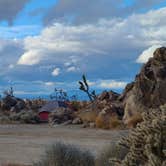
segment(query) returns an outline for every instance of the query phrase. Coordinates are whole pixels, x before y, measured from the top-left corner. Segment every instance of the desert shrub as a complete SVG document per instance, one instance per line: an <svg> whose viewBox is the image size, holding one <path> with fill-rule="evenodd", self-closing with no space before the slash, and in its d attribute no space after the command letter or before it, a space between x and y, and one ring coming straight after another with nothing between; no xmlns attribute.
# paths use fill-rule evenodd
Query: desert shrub
<svg viewBox="0 0 166 166"><path fill-rule="evenodd" d="M93 155L88 151L83 151L76 147L72 145L68 145L61 143L56 143L56 144L49 147L46 151L45 156L43 156L41 160L37 163L33 163L35 164L32 166L94 166L95 164Z"/></svg>
<svg viewBox="0 0 166 166"><path fill-rule="evenodd" d="M120 128L118 129L123 128L124 128L123 125L122 121L117 118L119 117L115 116L111 116L106 114L102 115L104 114L99 114L96 119L95 122L97 128L108 129L115 129Z"/></svg>
<svg viewBox="0 0 166 166"><path fill-rule="evenodd" d="M110 117L109 122L109 129L113 129L122 128L124 127L122 121L117 118L119 117L115 116L112 116L114 117Z"/></svg>
<svg viewBox="0 0 166 166"><path fill-rule="evenodd" d="M82 108L80 102L76 101L71 101L70 104L70 108L75 111L78 111Z"/></svg>
<svg viewBox="0 0 166 166"><path fill-rule="evenodd" d="M12 114L10 115L10 119L13 121L19 121L23 123L38 123L39 122L39 118L36 112L35 114L33 111L20 111L22 112Z"/></svg>
<svg viewBox="0 0 166 166"><path fill-rule="evenodd" d="M93 111L84 111L80 112L77 116L84 122L95 122L96 118L98 114L97 112Z"/></svg>
<svg viewBox="0 0 166 166"><path fill-rule="evenodd" d="M96 166L114 166L114 164L111 164L109 160L111 158L116 158L121 160L124 159L124 158L127 153L127 149L122 147L121 148L115 144L111 143L113 144L111 144L108 146L104 148L103 149L100 155L97 157L96 162Z"/></svg>
<svg viewBox="0 0 166 166"><path fill-rule="evenodd" d="M108 117L105 115L98 115L95 121L96 127L99 128L105 129L109 129L109 117Z"/></svg>
<svg viewBox="0 0 166 166"><path fill-rule="evenodd" d="M115 166L117 165L120 166L131 166L135 165L152 166L165 166L166 162L166 153L165 155L166 144L165 139L166 141L166 106L165 106L158 109L151 109L142 114L143 120L141 123L137 124L136 128L132 130L128 137L124 138L120 141L120 145L124 147L128 148L129 151L123 160L112 160Z"/></svg>
<svg viewBox="0 0 166 166"><path fill-rule="evenodd" d="M0 124L6 124L11 122L8 116L2 115L0 117Z"/></svg>

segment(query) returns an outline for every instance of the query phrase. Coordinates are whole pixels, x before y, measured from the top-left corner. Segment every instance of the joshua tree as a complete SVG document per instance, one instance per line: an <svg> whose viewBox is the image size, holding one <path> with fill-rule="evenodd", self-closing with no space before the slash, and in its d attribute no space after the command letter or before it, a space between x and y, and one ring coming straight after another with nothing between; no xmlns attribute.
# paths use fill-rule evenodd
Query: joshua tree
<svg viewBox="0 0 166 166"><path fill-rule="evenodd" d="M79 89L85 92L88 96L90 100L90 101L94 101L96 99L96 95L95 91L90 92L89 86L85 75L82 76L82 81L79 81L80 86Z"/></svg>

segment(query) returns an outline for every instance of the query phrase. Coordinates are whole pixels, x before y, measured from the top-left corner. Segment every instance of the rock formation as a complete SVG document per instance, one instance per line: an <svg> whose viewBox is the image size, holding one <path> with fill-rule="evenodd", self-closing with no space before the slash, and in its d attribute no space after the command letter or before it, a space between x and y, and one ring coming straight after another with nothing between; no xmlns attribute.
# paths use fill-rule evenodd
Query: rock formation
<svg viewBox="0 0 166 166"><path fill-rule="evenodd" d="M134 82L127 85L124 91L124 93L118 98L123 102L124 106L124 110L125 112L124 119L123 117L125 123L127 123L128 119L136 113L146 111L146 109L153 108L157 108L161 105L165 104L166 102L166 47L162 47L157 49L154 53L154 54L153 58L150 58L148 62L144 65L143 66L140 72L136 77Z"/></svg>

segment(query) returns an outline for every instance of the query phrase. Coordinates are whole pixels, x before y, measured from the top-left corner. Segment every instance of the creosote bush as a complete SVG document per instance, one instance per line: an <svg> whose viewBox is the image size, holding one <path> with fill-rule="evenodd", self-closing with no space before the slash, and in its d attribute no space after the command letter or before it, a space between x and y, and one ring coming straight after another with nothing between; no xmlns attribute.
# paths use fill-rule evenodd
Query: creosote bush
<svg viewBox="0 0 166 166"><path fill-rule="evenodd" d="M142 114L143 120L140 124L137 125L135 129L132 130L128 137L122 139L119 144L124 147L126 147L129 151L123 160L115 159L110 159L110 162L113 162L115 166L165 166L166 164L166 152L165 154L166 146L166 105L160 107L160 109L151 109L147 111Z"/></svg>
<svg viewBox="0 0 166 166"><path fill-rule="evenodd" d="M45 154L42 158L38 163L34 163L34 165L32 166L95 166L94 156L88 151L84 151L72 145L68 145L61 143L56 143L56 144L51 146L47 149Z"/></svg>

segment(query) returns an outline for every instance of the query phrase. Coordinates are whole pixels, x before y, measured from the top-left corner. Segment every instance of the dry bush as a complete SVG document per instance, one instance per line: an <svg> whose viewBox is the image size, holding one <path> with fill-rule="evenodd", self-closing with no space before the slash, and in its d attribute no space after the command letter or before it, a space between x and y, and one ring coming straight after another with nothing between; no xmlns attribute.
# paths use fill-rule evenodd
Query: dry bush
<svg viewBox="0 0 166 166"><path fill-rule="evenodd" d="M109 117L107 115L103 115L102 114L98 115L95 121L96 127L98 128L105 129L109 129L110 125L109 127Z"/></svg>
<svg viewBox="0 0 166 166"><path fill-rule="evenodd" d="M37 114L38 113L36 113L32 111L22 111L18 113L14 113L10 115L10 120L13 121L18 121L22 123L39 123L39 118Z"/></svg>
<svg viewBox="0 0 166 166"><path fill-rule="evenodd" d="M95 166L94 156L88 151L83 151L76 147L72 145L68 145L60 143L56 143L58 144L53 145L47 149L45 154L38 163L34 163L34 166Z"/></svg>
<svg viewBox="0 0 166 166"><path fill-rule="evenodd" d="M80 112L77 116L84 122L95 122L96 118L98 114L97 112L93 111L82 111L84 112Z"/></svg>
<svg viewBox="0 0 166 166"><path fill-rule="evenodd" d="M125 158L123 157L125 157L127 153L127 149L122 147L123 148L119 148L116 144L113 143L108 146L104 148L103 149L100 155L97 157L96 162L96 166L115 166L109 162L109 159L112 158L116 158L121 160Z"/></svg>
<svg viewBox="0 0 166 166"><path fill-rule="evenodd" d="M130 128L136 127L137 124L143 121L141 113L136 113L131 117L130 117L128 121L127 126Z"/></svg>
<svg viewBox="0 0 166 166"><path fill-rule="evenodd" d="M2 115L0 118L0 124L7 124L11 123L11 122L8 116Z"/></svg>
<svg viewBox="0 0 166 166"><path fill-rule="evenodd" d="M124 126L121 119L120 121L117 116L112 116L114 117L110 117L109 122L109 128L112 129L120 129L124 128Z"/></svg>
<svg viewBox="0 0 166 166"><path fill-rule="evenodd" d="M96 119L95 122L97 128L106 129L120 129L124 128L123 124L121 120L119 120L117 116L112 116L108 114L102 115L103 114L99 114Z"/></svg>
<svg viewBox="0 0 166 166"><path fill-rule="evenodd" d="M71 101L69 105L69 106L72 110L77 111L81 110L82 107L81 102L77 101Z"/></svg>

